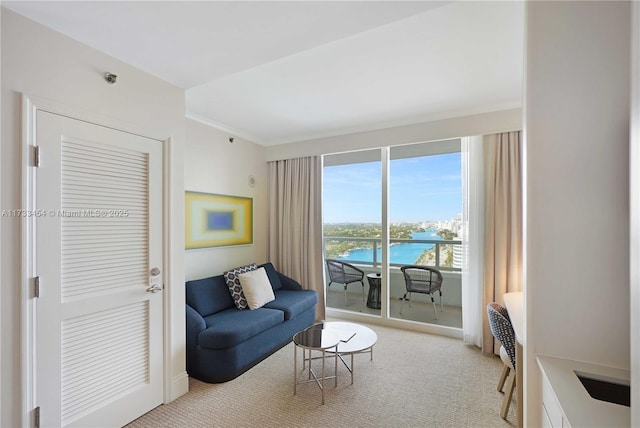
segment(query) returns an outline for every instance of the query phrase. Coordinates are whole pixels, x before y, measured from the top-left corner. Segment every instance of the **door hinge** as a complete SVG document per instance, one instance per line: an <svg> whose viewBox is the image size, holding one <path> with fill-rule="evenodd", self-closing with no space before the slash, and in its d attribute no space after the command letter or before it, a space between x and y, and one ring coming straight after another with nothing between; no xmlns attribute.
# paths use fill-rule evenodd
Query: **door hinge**
<svg viewBox="0 0 640 428"><path fill-rule="evenodd" d="M34 293L34 297L39 298L40 296L40 280L39 276L35 277L34 278L34 288L33 286Z"/></svg>
<svg viewBox="0 0 640 428"><path fill-rule="evenodd" d="M40 167L40 159L41 159L39 146L34 146L33 165L35 167Z"/></svg>
<svg viewBox="0 0 640 428"><path fill-rule="evenodd" d="M34 409L34 427L36 428L40 428L40 408L39 406Z"/></svg>

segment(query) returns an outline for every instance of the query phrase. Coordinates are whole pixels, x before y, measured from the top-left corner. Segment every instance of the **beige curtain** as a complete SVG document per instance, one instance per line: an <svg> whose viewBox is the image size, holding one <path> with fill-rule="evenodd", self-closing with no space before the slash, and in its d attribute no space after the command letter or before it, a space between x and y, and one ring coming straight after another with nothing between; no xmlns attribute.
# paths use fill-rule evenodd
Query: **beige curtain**
<svg viewBox="0 0 640 428"><path fill-rule="evenodd" d="M503 304L503 297L506 292L521 291L522 279L523 213L521 142L521 131L516 131L485 136L483 140L483 150L485 181L484 191L485 207L484 211L485 231L484 253L483 308L491 301ZM483 352L498 352L500 345L492 336L485 310L483 321Z"/></svg>
<svg viewBox="0 0 640 428"><path fill-rule="evenodd" d="M325 318L322 246L322 215L321 211L322 191L322 165L320 156L275 161L268 163L269 214L268 221L268 258L280 272L298 281L304 288L314 290L318 293L319 301L316 312L316 319L321 320Z"/></svg>

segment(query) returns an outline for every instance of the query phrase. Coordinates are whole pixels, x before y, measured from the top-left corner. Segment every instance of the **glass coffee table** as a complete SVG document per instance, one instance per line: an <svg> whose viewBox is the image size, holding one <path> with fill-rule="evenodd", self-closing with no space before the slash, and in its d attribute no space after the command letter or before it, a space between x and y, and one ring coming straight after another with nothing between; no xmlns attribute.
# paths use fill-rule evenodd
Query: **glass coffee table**
<svg viewBox="0 0 640 428"><path fill-rule="evenodd" d="M324 404L324 379L334 379L334 386L337 386L337 362L339 358L351 374L351 385L354 380L354 355L360 353L370 353L370 360L373 360L373 347L378 339L375 332L369 328L359 324L348 322L324 321L313 325L293 336L294 348L294 396L296 392L296 388L299 383L316 382L322 392L322 404ZM303 371L309 363L309 379L298 381L297 360L297 347L303 348ZM334 357L334 376L326 376L325 369L327 354L329 358ZM322 371L319 377L312 371L311 364L314 359L322 359ZM312 351L320 351L323 356L314 358L310 355ZM349 363L342 357L350 355Z"/></svg>
<svg viewBox="0 0 640 428"><path fill-rule="evenodd" d="M294 348L294 395L296 395L297 389L297 385L302 383L315 382L321 390L322 404L325 402L325 393L324 382L328 379L334 379L334 386L337 386L337 349L341 339L337 333L321 329L312 329L313 326L297 333L293 336ZM308 369L308 379L300 381L297 366L298 359L297 354L297 348L302 348L303 352L303 370ZM334 359L334 376L326 376L326 356L328 350L332 350ZM312 362L317 359L321 359L321 372L319 377L312 368ZM317 351L321 352L321 357L312 357L312 351Z"/></svg>

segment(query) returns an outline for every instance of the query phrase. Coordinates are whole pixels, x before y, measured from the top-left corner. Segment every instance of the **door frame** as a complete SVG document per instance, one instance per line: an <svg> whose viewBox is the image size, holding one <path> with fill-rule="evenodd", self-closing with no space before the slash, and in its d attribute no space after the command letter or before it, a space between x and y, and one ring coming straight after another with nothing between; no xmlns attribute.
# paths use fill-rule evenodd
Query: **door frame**
<svg viewBox="0 0 640 428"><path fill-rule="evenodd" d="M21 206L26 215L22 216L21 229L21 265L20 286L21 316L20 324L21 342L21 410L22 426L35 427L36 389L36 330L37 300L33 298L35 270L35 216L27 215L34 212L35 204L35 190L34 146L36 139L36 115L39 110L55 114L159 141L162 145L163 160L162 164L163 174L162 197L163 264L161 268L165 275L162 309L163 361L163 402L167 403L188 391L188 377L184 368L177 377L172 376L171 366L180 362L180 356L174 356L171 351L172 343L181 339L172 337L172 324L173 290L180 289L173 281L173 243L172 238L176 226L173 226L172 204L176 196L172 190L172 184L175 173L172 166L173 144L173 136L156 137L148 135L149 131L136 125L106 116L72 107L56 102L22 94Z"/></svg>

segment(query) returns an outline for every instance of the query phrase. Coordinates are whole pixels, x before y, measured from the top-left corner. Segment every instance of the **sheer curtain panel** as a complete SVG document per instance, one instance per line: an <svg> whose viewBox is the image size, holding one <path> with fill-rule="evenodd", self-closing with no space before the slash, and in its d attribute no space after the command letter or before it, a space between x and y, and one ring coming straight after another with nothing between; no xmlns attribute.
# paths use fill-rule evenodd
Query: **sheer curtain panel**
<svg viewBox="0 0 640 428"><path fill-rule="evenodd" d="M319 300L316 312L316 320L323 320L325 316L322 246L322 162L320 156L273 161L268 163L269 214L268 223L268 256L280 272L300 282L304 288L315 290L318 294Z"/></svg>
<svg viewBox="0 0 640 428"><path fill-rule="evenodd" d="M484 310L483 303L483 264L484 230L484 205L483 196L484 192L483 161L483 136L464 137L461 145L463 205L463 232L462 236L463 254L462 277L462 309L463 343L482 347L483 318Z"/></svg>

